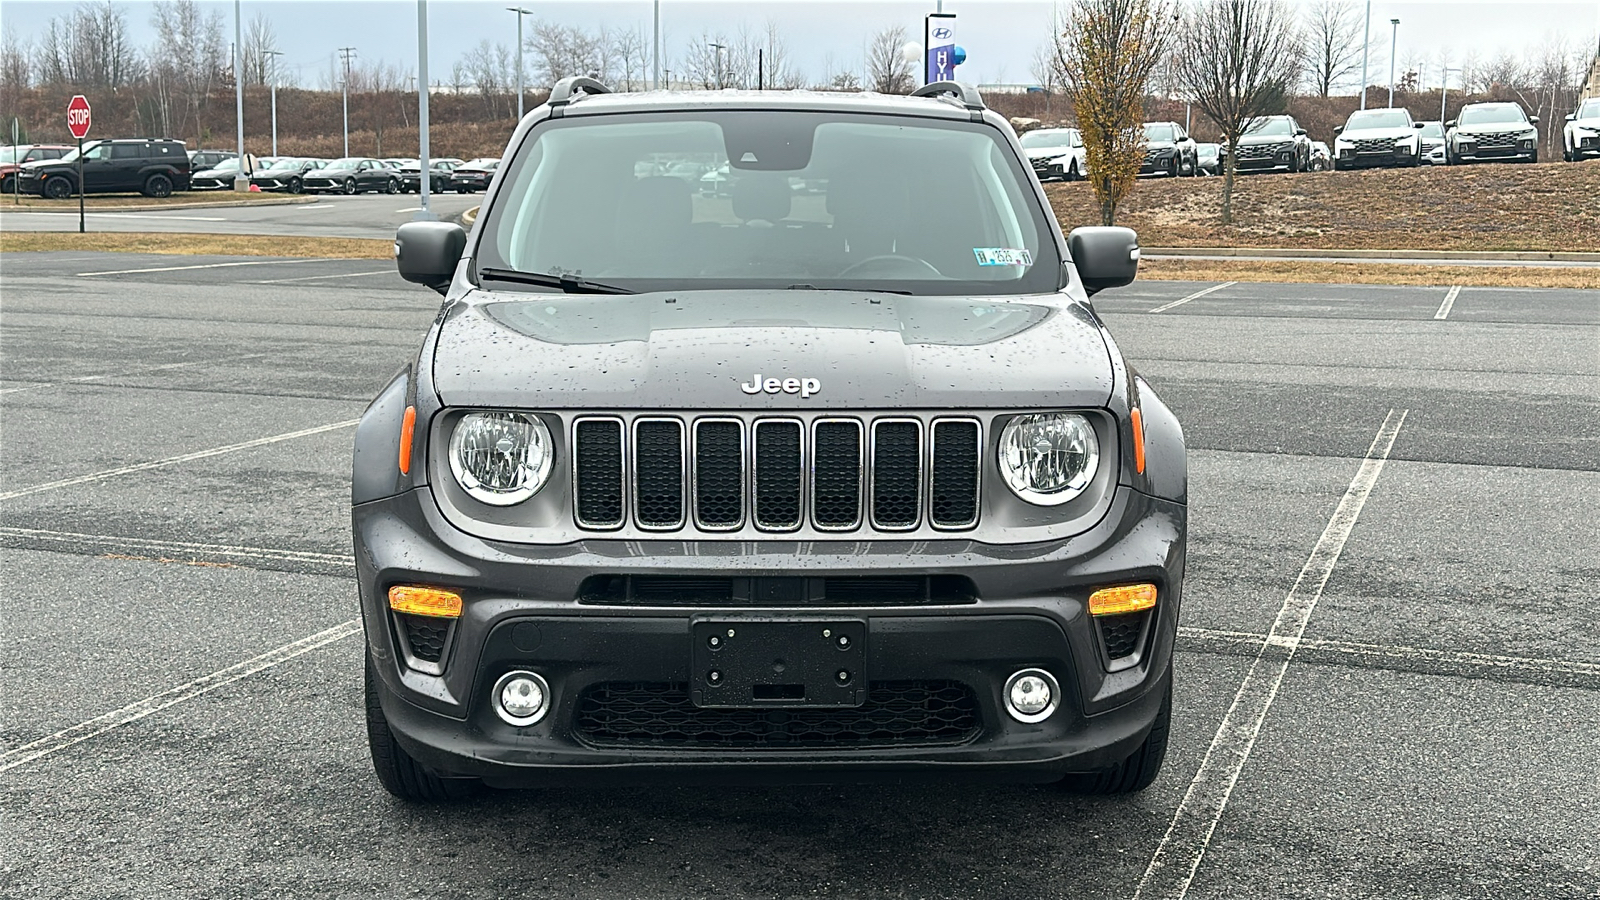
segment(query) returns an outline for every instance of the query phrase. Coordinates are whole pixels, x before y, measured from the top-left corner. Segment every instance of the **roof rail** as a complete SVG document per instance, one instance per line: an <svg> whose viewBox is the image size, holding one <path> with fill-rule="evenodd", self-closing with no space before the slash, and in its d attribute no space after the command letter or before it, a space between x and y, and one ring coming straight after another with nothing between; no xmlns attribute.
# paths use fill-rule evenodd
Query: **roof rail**
<svg viewBox="0 0 1600 900"><path fill-rule="evenodd" d="M980 111L987 109L985 102L976 88L969 84L953 81L942 81L927 84L913 91L909 96L916 97L939 97L945 95L954 96L967 110Z"/></svg>
<svg viewBox="0 0 1600 900"><path fill-rule="evenodd" d="M547 103L553 107L561 107L575 101L585 94L608 94L613 92L609 87L596 79L584 76L570 76L556 82L552 88Z"/></svg>

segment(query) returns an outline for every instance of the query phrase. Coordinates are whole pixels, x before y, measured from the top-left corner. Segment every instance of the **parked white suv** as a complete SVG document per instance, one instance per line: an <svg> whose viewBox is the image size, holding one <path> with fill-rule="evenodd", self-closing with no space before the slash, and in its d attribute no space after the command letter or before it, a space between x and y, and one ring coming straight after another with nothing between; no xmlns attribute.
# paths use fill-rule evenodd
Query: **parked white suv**
<svg viewBox="0 0 1600 900"><path fill-rule="evenodd" d="M1600 156L1600 97L1585 100L1575 113L1567 116L1563 132L1563 158L1570 162L1577 162L1587 156Z"/></svg>
<svg viewBox="0 0 1600 900"><path fill-rule="evenodd" d="M1462 108L1458 118L1447 123L1446 151L1448 164L1454 165L1479 161L1514 160L1532 163L1538 161L1538 118L1526 116L1520 105L1512 102L1470 103Z"/></svg>
<svg viewBox="0 0 1600 900"><path fill-rule="evenodd" d="M1079 130L1075 128L1051 128L1032 131L1022 135L1019 140L1036 175L1041 182L1052 180L1078 181L1085 177L1086 167L1086 150Z"/></svg>
<svg viewBox="0 0 1600 900"><path fill-rule="evenodd" d="M1355 111L1344 125L1335 129L1336 138L1334 146L1333 167L1340 170L1371 166L1396 167L1414 167L1421 164L1422 157L1420 132L1421 124L1413 122L1409 111L1403 108L1385 108Z"/></svg>

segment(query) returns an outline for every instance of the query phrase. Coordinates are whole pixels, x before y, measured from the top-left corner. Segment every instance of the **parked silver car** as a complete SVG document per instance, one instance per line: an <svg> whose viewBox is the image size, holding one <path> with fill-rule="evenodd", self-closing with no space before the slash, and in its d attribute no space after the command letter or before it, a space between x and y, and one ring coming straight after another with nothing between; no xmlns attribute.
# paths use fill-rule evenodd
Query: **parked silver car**
<svg viewBox="0 0 1600 900"><path fill-rule="evenodd" d="M1481 161L1513 160L1532 163L1538 161L1538 118L1526 116L1521 106L1514 102L1468 103L1457 118L1447 123L1446 151L1447 163L1453 165Z"/></svg>
<svg viewBox="0 0 1600 900"><path fill-rule="evenodd" d="M1421 140L1422 160L1423 164L1442 165L1446 163L1445 150L1446 143L1444 125L1439 121L1427 121L1419 123Z"/></svg>

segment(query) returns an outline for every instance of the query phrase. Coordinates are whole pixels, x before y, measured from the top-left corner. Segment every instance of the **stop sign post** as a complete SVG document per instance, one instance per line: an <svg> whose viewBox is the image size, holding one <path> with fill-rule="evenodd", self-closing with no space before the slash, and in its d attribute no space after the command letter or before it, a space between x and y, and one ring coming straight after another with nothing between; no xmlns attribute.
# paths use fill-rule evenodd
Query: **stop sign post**
<svg viewBox="0 0 1600 900"><path fill-rule="evenodd" d="M80 94L73 97L67 106L67 123L69 130L78 141L78 154L77 158L80 217L80 233L85 233L83 161L83 140L89 132L91 121L91 107L86 97Z"/></svg>

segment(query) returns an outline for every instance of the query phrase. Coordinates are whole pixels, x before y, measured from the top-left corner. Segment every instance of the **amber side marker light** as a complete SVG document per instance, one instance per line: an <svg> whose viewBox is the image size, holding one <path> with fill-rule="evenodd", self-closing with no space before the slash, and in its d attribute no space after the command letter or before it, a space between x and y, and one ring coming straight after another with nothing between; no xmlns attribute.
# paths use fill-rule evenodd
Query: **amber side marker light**
<svg viewBox="0 0 1600 900"><path fill-rule="evenodd" d="M1154 584L1146 583L1105 588L1095 591L1089 598L1089 608L1091 615L1098 616L1114 615L1135 612L1153 608L1157 601L1157 590Z"/></svg>
<svg viewBox="0 0 1600 900"><path fill-rule="evenodd" d="M409 474L416 414L414 406L408 406L404 413L400 437L398 460L399 471L403 474Z"/></svg>
<svg viewBox="0 0 1600 900"><path fill-rule="evenodd" d="M1131 425L1134 453L1134 458L1136 470L1139 474L1143 474L1145 470L1145 451L1144 436L1142 424L1142 414L1139 408L1135 407L1131 411Z"/></svg>
<svg viewBox="0 0 1600 900"><path fill-rule="evenodd" d="M415 615L443 618L459 618L462 608L462 597L454 592L434 588L397 585L389 589L388 595L390 608L397 612Z"/></svg>

